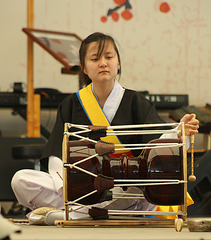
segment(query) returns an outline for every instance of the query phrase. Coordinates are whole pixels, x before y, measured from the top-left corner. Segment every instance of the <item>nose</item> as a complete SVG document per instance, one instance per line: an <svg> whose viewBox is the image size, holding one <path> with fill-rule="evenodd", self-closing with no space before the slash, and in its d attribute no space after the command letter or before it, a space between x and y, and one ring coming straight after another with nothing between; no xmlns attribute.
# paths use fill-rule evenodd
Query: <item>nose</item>
<svg viewBox="0 0 211 240"><path fill-rule="evenodd" d="M100 67L104 67L107 66L107 62L105 57L101 57L100 60L99 65Z"/></svg>

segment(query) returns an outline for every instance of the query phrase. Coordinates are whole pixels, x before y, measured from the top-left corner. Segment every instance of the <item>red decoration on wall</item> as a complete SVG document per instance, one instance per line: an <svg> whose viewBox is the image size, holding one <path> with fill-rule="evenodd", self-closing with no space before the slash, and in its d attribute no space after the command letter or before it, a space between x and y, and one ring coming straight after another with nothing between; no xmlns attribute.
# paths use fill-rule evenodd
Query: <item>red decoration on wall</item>
<svg viewBox="0 0 211 240"><path fill-rule="evenodd" d="M117 11L123 7L125 7L124 11L122 12L121 13L121 17L126 20L130 20L133 16L132 12L129 10L133 8L132 7L130 3L129 4L129 0L112 0L118 5L115 8L111 9L108 10L107 15L108 16L102 16L101 19L102 22L106 22L109 16L111 16L112 20L116 22L120 19L119 18L120 14Z"/></svg>
<svg viewBox="0 0 211 240"><path fill-rule="evenodd" d="M119 14L116 12L112 12L111 15L112 19L117 22L119 19Z"/></svg>
<svg viewBox="0 0 211 240"><path fill-rule="evenodd" d="M170 11L170 8L168 3L166 2L162 2L164 3L161 3L160 7L160 11L164 13L166 13Z"/></svg>
<svg viewBox="0 0 211 240"><path fill-rule="evenodd" d="M107 21L107 17L106 16L102 16L101 19L102 22L106 22Z"/></svg>
<svg viewBox="0 0 211 240"><path fill-rule="evenodd" d="M130 10L127 9L121 13L121 16L126 20L130 20L133 16L133 15Z"/></svg>
<svg viewBox="0 0 211 240"><path fill-rule="evenodd" d="M114 2L118 5L120 5L125 4L126 0L114 0Z"/></svg>

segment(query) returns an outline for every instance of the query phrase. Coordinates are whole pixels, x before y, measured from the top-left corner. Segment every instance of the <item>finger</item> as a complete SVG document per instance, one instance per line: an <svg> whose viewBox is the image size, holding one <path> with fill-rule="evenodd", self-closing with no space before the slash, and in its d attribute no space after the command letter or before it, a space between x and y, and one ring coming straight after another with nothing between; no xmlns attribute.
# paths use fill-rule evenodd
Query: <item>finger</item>
<svg viewBox="0 0 211 240"><path fill-rule="evenodd" d="M197 130L192 129L188 129L186 132L186 136L189 136L198 134L198 130L196 129Z"/></svg>
<svg viewBox="0 0 211 240"><path fill-rule="evenodd" d="M188 123L190 120L191 122L191 119L196 115L192 114L186 114L182 117L181 122Z"/></svg>
<svg viewBox="0 0 211 240"><path fill-rule="evenodd" d="M190 121L184 125L188 126L186 127L190 126L189 127L199 128L199 121L198 120L196 121Z"/></svg>
<svg viewBox="0 0 211 240"><path fill-rule="evenodd" d="M185 135L189 136L198 134L198 130L190 129L189 129L188 133Z"/></svg>
<svg viewBox="0 0 211 240"><path fill-rule="evenodd" d="M193 113L192 113L188 115L188 117L190 120L191 121L195 121L196 117L197 116Z"/></svg>
<svg viewBox="0 0 211 240"><path fill-rule="evenodd" d="M200 127L199 126L196 122L196 124L192 122L189 122L185 124L185 128L190 129L196 130Z"/></svg>

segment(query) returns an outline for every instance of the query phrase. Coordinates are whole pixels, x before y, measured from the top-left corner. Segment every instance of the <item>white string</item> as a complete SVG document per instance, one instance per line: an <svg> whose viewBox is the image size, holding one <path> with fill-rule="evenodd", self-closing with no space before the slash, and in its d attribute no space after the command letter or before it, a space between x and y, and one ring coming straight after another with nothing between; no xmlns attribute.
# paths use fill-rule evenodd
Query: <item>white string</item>
<svg viewBox="0 0 211 240"><path fill-rule="evenodd" d="M154 124L143 124L131 125L127 125L111 126L105 126L105 129L121 129L142 128L158 127L167 126L179 126L182 124L180 123L158 123ZM81 129L88 129L86 128L90 129L88 125L83 125L68 123L68 126L69 128L73 127ZM100 127L102 127L101 125Z"/></svg>
<svg viewBox="0 0 211 240"><path fill-rule="evenodd" d="M90 175L94 177L97 177L97 175L84 169L77 166L74 166L74 168L79 170ZM64 167L68 167L73 168L73 165L72 164L68 164L66 163L65 162Z"/></svg>
<svg viewBox="0 0 211 240"><path fill-rule="evenodd" d="M91 192L80 197L80 198L73 200L75 201L70 201L66 203L65 204L65 205L69 205L72 204L72 205L77 202L93 194L97 192L97 190L95 190Z"/></svg>
<svg viewBox="0 0 211 240"><path fill-rule="evenodd" d="M186 215L182 212L170 212L154 211L142 211L122 210L108 210L108 214L111 215L127 215L125 214L132 215ZM92 209L92 207L88 205L84 205L76 202L74 201L70 201L64 204L67 205L73 205L80 206L80 208L79 209L83 207L88 209ZM71 211L75 211L78 209L71 209Z"/></svg>
<svg viewBox="0 0 211 240"><path fill-rule="evenodd" d="M158 183L155 182L151 183L145 183L129 184L114 184L114 187L123 187L128 186L126 187L130 187L134 186L132 187L145 186L153 186L160 185L158 186L163 185L171 185L184 183L186 181L182 181L183 180L179 181L172 182Z"/></svg>
<svg viewBox="0 0 211 240"><path fill-rule="evenodd" d="M72 164L71 163L71 168L72 168L79 164L89 160L99 155L97 154L93 154L95 155L92 155L86 158L76 162Z"/></svg>

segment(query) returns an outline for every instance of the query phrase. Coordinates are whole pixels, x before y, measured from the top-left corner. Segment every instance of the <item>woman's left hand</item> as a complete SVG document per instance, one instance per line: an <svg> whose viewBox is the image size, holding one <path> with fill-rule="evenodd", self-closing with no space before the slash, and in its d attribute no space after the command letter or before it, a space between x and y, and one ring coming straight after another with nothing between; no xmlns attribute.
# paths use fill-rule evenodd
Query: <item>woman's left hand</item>
<svg viewBox="0 0 211 240"><path fill-rule="evenodd" d="M196 135L194 134L198 134L199 122L196 118L194 120L195 114L185 114L180 121L180 122L184 122L185 124L185 135L188 136L192 135L192 134Z"/></svg>

